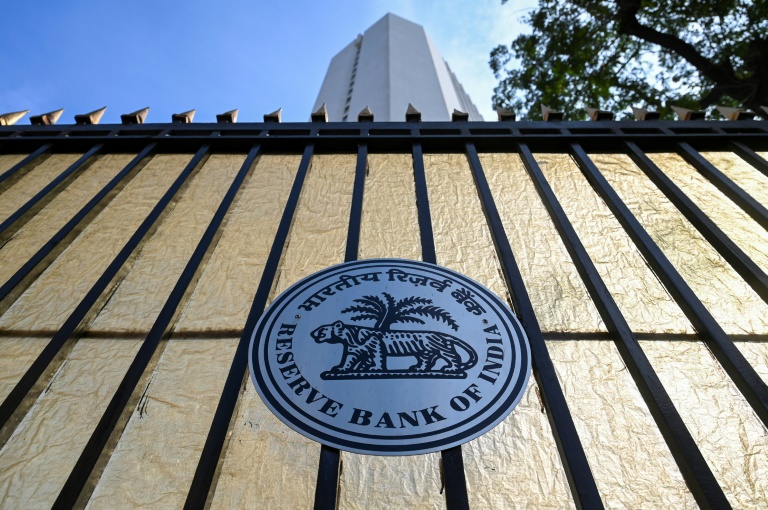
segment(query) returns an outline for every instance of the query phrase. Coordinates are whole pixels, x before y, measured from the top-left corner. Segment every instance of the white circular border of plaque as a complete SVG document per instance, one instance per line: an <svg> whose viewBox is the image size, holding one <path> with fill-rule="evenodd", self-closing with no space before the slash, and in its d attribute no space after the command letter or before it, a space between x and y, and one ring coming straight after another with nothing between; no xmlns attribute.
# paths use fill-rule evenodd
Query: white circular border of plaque
<svg viewBox="0 0 768 510"><path fill-rule="evenodd" d="M430 453L460 445L491 430L515 408L527 387L531 371L530 346L521 325L508 306L487 288L460 273L429 263L399 259L367 259L332 266L302 279L277 297L264 312L252 334L249 350L250 377L264 403L279 419L295 431L318 442L350 452L375 455L406 455Z"/></svg>

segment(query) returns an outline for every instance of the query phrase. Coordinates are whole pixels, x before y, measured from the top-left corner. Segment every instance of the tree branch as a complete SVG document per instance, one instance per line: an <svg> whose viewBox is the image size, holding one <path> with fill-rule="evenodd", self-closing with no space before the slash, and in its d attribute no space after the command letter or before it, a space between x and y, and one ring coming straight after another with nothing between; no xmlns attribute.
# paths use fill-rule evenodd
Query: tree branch
<svg viewBox="0 0 768 510"><path fill-rule="evenodd" d="M720 100L723 95L725 94L725 90L721 87L716 86L703 97L699 102L702 107L706 107L710 106Z"/></svg>
<svg viewBox="0 0 768 510"><path fill-rule="evenodd" d="M703 75L719 85L731 85L739 83L732 70L725 66L716 64L699 53L694 46L673 35L663 33L655 29L641 24L636 17L641 5L640 0L617 0L618 12L618 33L637 37L650 43L655 44L680 56L692 65Z"/></svg>

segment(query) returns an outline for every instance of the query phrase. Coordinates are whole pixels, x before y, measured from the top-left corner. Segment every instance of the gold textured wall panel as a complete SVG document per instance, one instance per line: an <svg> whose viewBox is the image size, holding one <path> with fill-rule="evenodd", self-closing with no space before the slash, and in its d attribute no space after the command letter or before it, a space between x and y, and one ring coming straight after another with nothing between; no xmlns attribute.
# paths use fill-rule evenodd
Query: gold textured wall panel
<svg viewBox="0 0 768 510"><path fill-rule="evenodd" d="M0 286L5 282L28 260L66 223L121 170L129 163L133 156L126 154L111 154L103 157L96 162L66 188L12 237L0 250Z"/></svg>
<svg viewBox="0 0 768 510"><path fill-rule="evenodd" d="M698 507L683 478L678 467L614 343L610 341L579 337L571 340L567 339L547 342L556 371L599 491L607 508L656 508L693 509Z"/></svg>
<svg viewBox="0 0 768 510"><path fill-rule="evenodd" d="M632 211L725 330L730 334L768 333L768 306L707 242L633 163L626 155L603 155L593 157L606 177ZM726 234L730 239L738 244L753 261L764 269L768 268L768 233L758 225L702 176L675 154L649 154L654 161ZM768 178L732 153L703 153L711 162L751 194L765 200ZM768 371L764 368L768 360L768 342L738 342L734 344L739 348L764 381L768 382Z"/></svg>
<svg viewBox="0 0 768 510"><path fill-rule="evenodd" d="M760 172L747 162L734 153L728 152L701 152L702 155L729 178L758 201L762 204L768 206L768 176Z"/></svg>
<svg viewBox="0 0 768 510"><path fill-rule="evenodd" d="M370 154L368 158L368 172L365 183L364 197L361 224L359 259L388 258L388 257L421 260L421 237L419 231L412 158L411 154Z"/></svg>
<svg viewBox="0 0 768 510"><path fill-rule="evenodd" d="M727 333L731 334L768 333L768 306L731 267L629 158L624 155L593 155L594 162L634 215ZM739 230L742 238L752 235L751 244L761 247L762 257L768 262L768 253L765 249L768 244L768 233L763 231L765 239L749 233L738 221L731 230ZM683 174L677 163L687 166L675 157L673 161L663 160L668 173ZM687 186L686 193L692 189L700 195L703 190L696 190L702 181L693 178ZM714 218L714 211L706 211L709 216ZM752 256L756 263L760 258ZM663 159L656 154L655 159Z"/></svg>
<svg viewBox="0 0 768 510"><path fill-rule="evenodd" d="M649 156L684 193L736 244L765 272L768 272L768 252L765 248L768 244L768 233L748 215L677 154L649 154Z"/></svg>
<svg viewBox="0 0 768 510"><path fill-rule="evenodd" d="M549 181L606 284L635 331L665 332L667 322L673 331L678 328L690 333L690 325L674 303L651 273L607 207L597 196L568 155L549 155L536 156ZM642 344L651 363L666 386L665 374L670 374L683 381L689 390L690 398L700 399L707 404L697 408L685 399L685 392L681 391L673 400L706 459L721 483L730 487L726 494L732 502L751 500L753 492L748 481L728 467L754 456L754 445L765 444L766 432L731 381L726 379L720 367L712 363L705 364L692 359L681 358L677 363L691 365L687 370L673 370L669 362L676 357L663 354L673 352L676 346L661 335L660 339ZM731 420L744 424L740 434L709 434L705 433ZM691 347L706 353L704 346L697 342L690 342ZM641 287L627 293L628 286L640 283Z"/></svg>
<svg viewBox="0 0 768 510"><path fill-rule="evenodd" d="M687 319L649 268L636 247L607 207L587 182L570 156L554 154L540 154L535 157L590 257L632 330L638 332L694 333L693 329Z"/></svg>
<svg viewBox="0 0 768 510"><path fill-rule="evenodd" d="M695 503L648 409L612 341L569 338L567 334L562 340L546 342L599 489L608 507L624 506L629 508L654 507L695 508ZM605 327L519 157L513 154L486 154L480 159L493 190L494 197L542 330L552 332L606 332Z"/></svg>
<svg viewBox="0 0 768 510"><path fill-rule="evenodd" d="M28 154L4 154L0 156L0 174L5 172L25 158Z"/></svg>
<svg viewBox="0 0 768 510"><path fill-rule="evenodd" d="M180 508L184 502L302 156L261 155L221 228L221 235L181 311L169 339L163 340L124 414L124 430L113 438L86 489L88 508ZM479 156L602 499L608 508L693 508L697 506L663 438L575 268L517 153L489 154ZM99 300L78 338L66 346L45 388L0 450L0 508L51 507L246 155L212 155L183 191L158 228L123 269L119 286ZM536 154L536 158L597 269L634 332L644 334L641 345L733 508L761 508L768 499L768 431L703 342L617 221L568 154ZM0 317L0 397L2 401L189 161L191 154L161 154L151 158ZM626 155L589 156L646 230L731 337L764 382L768 382L768 307ZM313 506L320 445L292 431L268 410L245 375L210 497L212 508L308 508ZM572 508L574 503L534 377L513 413L493 430L462 446L469 499L472 508ZM425 154L424 159L437 262L477 280L506 301L510 300L465 154ZM356 155L314 155L272 289L271 299L304 276L343 261L356 165ZM393 257L420 260L422 255L411 154L368 154L358 258ZM376 508L445 508L439 453L404 457L378 457L343 452L337 507L344 510ZM101 155L0 247L0 286L134 157L130 153ZM768 272L768 233L677 154L648 155L761 269ZM0 194L0 223L81 156L53 153ZM768 178L733 153L701 152L704 157L760 202L768 206ZM0 155L0 175L27 155Z"/></svg>
<svg viewBox="0 0 768 510"><path fill-rule="evenodd" d="M16 182L2 194L2 200L0 200L0 222L4 221L47 185L57 176L64 171L83 154L54 154L48 158Z"/></svg>
<svg viewBox="0 0 768 510"><path fill-rule="evenodd" d="M539 507L563 508L572 506L571 497L547 417L542 411L537 396L538 388L532 376L524 397L512 413L491 431L463 446L463 450L470 504L474 508ZM490 289L504 301L509 302L507 290L503 280L493 244L466 158L463 154L425 155L425 163L438 264L454 269L478 281Z"/></svg>
<svg viewBox="0 0 768 510"><path fill-rule="evenodd" d="M4 399L26 370L131 236L167 189L190 158L186 155L155 156L149 163L38 278L0 318L0 331L3 335L2 349L0 353L0 398Z"/></svg>
<svg viewBox="0 0 768 510"><path fill-rule="evenodd" d="M175 508L183 505L243 327L284 207L299 161L297 156L262 156L228 216L220 239L147 384L142 390L142 400L133 411L89 502L90 508L113 508L115 500L126 499L126 506Z"/></svg>
<svg viewBox="0 0 768 510"><path fill-rule="evenodd" d="M412 155L408 154L370 154L368 160L368 175L366 179L361 224L360 259L387 257L421 260L421 239L418 225ZM342 453L343 469L340 486L339 508L346 510L375 508L441 508L445 507L444 498L440 493L439 453L405 457L383 457L346 453Z"/></svg>
<svg viewBox="0 0 768 510"><path fill-rule="evenodd" d="M181 198L154 235L145 245L125 278L67 357L49 385L11 437L2 452L2 459L10 464L0 473L0 487L19 479L34 481L25 484L23 490L10 490L4 494L4 503L49 506L54 502L100 418L175 284L243 158L239 156L213 156L193 179ZM188 156L166 156L167 173L176 174L185 166ZM129 491L119 498L127 505Z"/></svg>
<svg viewBox="0 0 768 510"><path fill-rule="evenodd" d="M768 432L708 350L701 342L659 341L640 341L641 345L654 366L665 388L699 446L704 457L733 508L764 508L768 495Z"/></svg>
<svg viewBox="0 0 768 510"><path fill-rule="evenodd" d="M515 154L481 154L480 159L508 238L524 280L540 326L543 332L586 332L607 331L559 235L524 168L520 157Z"/></svg>
<svg viewBox="0 0 768 510"><path fill-rule="evenodd" d="M263 404L252 383L248 380L234 419L232 434L225 455L212 504L212 508L312 508L321 445L289 429ZM296 213L273 293L274 297L302 278L331 265L343 262L356 160L353 155L316 155L313 159Z"/></svg>
<svg viewBox="0 0 768 510"><path fill-rule="evenodd" d="M735 345L765 383L768 384L768 339L765 338L759 341L734 341Z"/></svg>

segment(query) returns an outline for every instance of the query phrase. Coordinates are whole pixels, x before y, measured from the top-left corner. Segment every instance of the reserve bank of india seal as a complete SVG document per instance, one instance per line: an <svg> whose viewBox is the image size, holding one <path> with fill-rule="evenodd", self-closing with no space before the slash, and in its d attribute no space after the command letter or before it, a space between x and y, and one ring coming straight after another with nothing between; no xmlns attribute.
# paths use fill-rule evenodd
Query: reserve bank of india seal
<svg viewBox="0 0 768 510"><path fill-rule="evenodd" d="M490 430L507 416L523 396L530 373L530 348L521 326L507 305L485 287L459 273L428 263L396 259L374 259L347 263L322 270L296 283L273 301L256 326L250 343L249 360L251 378L265 404L289 427L316 441L351 452L380 455L406 455L433 452L462 444Z"/></svg>

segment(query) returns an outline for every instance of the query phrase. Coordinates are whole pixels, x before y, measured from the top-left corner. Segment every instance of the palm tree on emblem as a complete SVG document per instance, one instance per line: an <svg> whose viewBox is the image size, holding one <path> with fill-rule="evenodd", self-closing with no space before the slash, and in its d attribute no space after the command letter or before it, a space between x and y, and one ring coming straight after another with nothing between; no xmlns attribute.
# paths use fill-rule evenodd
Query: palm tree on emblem
<svg viewBox="0 0 768 510"><path fill-rule="evenodd" d="M392 324L401 323L407 323L426 324L419 316L427 317L447 323L454 331L458 331L458 325L447 311L432 304L432 300L416 296L404 298L396 301L389 293L383 292L384 300L377 296L370 295L353 300L360 305L354 305L342 310L342 313L358 313L350 319L354 321L369 320L375 320L374 331L389 332Z"/></svg>

